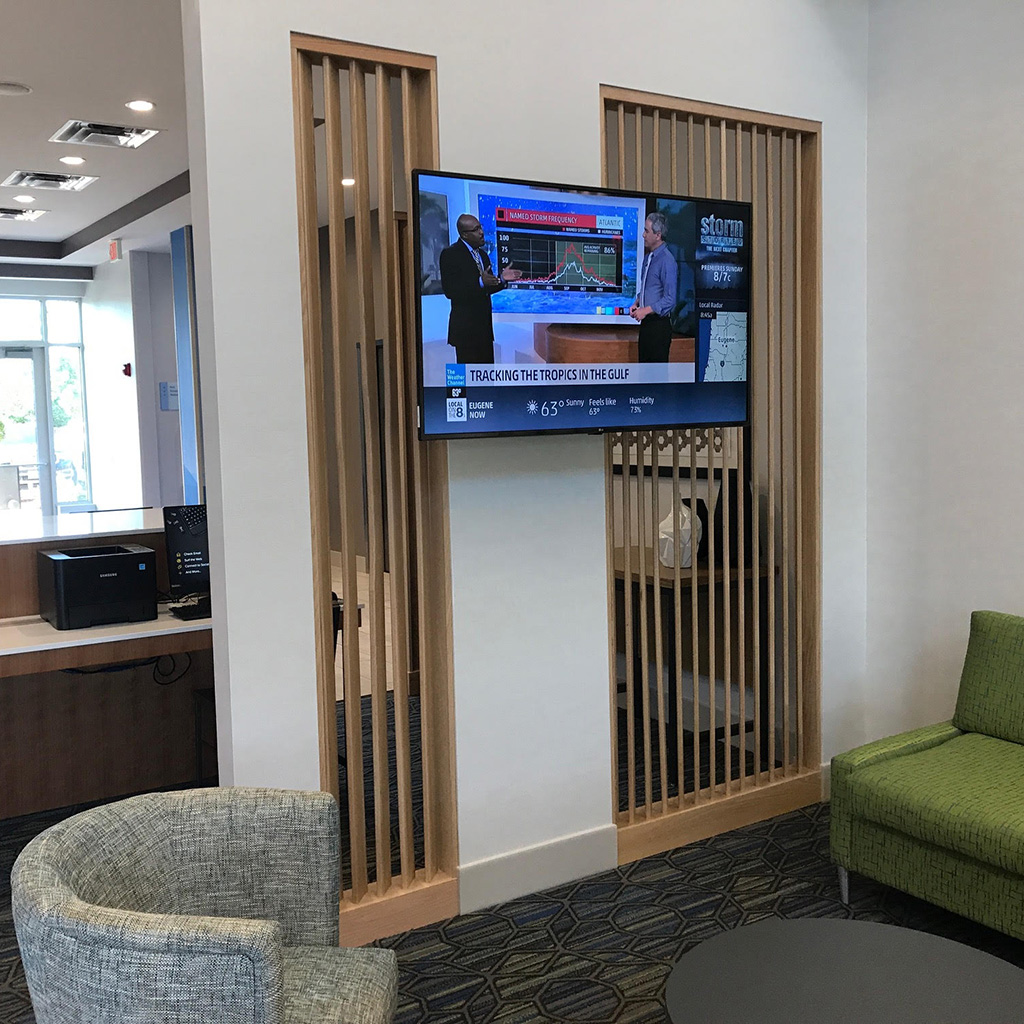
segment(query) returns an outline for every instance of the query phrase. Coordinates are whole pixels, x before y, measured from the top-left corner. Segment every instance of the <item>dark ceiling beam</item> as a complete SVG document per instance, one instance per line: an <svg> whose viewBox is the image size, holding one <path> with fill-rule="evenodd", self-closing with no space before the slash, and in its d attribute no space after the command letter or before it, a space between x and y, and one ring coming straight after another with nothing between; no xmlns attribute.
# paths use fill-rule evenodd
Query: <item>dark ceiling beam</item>
<svg viewBox="0 0 1024 1024"><path fill-rule="evenodd" d="M64 242L57 241L51 242L16 240L0 240L0 258L21 259L62 259Z"/></svg>
<svg viewBox="0 0 1024 1024"><path fill-rule="evenodd" d="M66 280L91 281L94 277L94 271L92 267L84 266L72 266L48 264L0 263L0 279L43 280Z"/></svg>
<svg viewBox="0 0 1024 1024"><path fill-rule="evenodd" d="M190 191L189 173L187 170L65 239L61 246L60 258L67 257L98 240L116 235L117 231L185 195Z"/></svg>

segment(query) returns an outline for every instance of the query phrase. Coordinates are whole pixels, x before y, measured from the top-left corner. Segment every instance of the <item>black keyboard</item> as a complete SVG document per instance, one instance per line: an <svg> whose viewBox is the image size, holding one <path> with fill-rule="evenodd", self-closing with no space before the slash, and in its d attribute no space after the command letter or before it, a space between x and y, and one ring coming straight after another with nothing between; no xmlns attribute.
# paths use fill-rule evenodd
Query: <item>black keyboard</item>
<svg viewBox="0 0 1024 1024"><path fill-rule="evenodd" d="M181 506L177 513L178 522L182 529L192 535L198 535L205 532L207 520L205 505Z"/></svg>
<svg viewBox="0 0 1024 1024"><path fill-rule="evenodd" d="M169 609L172 615L183 620L189 620L212 617L211 600L210 595L203 595L193 601L176 605L171 605Z"/></svg>

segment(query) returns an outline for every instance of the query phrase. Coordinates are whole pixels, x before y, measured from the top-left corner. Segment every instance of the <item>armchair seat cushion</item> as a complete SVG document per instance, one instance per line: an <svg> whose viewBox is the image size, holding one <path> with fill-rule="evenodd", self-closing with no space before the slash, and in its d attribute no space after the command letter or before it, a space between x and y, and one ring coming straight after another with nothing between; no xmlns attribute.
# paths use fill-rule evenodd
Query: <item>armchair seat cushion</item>
<svg viewBox="0 0 1024 1024"><path fill-rule="evenodd" d="M931 748L861 768L848 777L850 814L934 845L1018 875L1024 875L1024 746L978 733L966 733Z"/></svg>
<svg viewBox="0 0 1024 1024"><path fill-rule="evenodd" d="M285 946L283 950L284 1021L288 1024L388 1024L392 1019L397 1005L397 959L394 951L386 949L301 946Z"/></svg>

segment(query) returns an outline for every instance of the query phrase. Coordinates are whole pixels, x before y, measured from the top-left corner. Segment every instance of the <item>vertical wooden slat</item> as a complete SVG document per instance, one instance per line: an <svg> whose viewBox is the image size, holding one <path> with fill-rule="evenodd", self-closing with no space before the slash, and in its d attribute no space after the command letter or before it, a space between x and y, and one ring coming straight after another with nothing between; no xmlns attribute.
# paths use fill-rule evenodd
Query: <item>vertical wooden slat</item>
<svg viewBox="0 0 1024 1024"><path fill-rule="evenodd" d="M357 378L355 343L346 343L345 318L348 274L344 193L340 182L343 175L343 135L338 61L328 56L323 62L328 193L329 252L335 404L335 424L341 522L342 596L345 616L341 633L346 741L346 767L352 898L357 902L367 891L367 878L359 642L356 555L362 520L360 466L361 438L351 435L343 396L351 391L345 384Z"/></svg>
<svg viewBox="0 0 1024 1024"><path fill-rule="evenodd" d="M746 549L745 542L746 496L748 492L744 459L744 428L737 428L735 432L736 445L735 460L737 468L737 549L735 556L738 569L737 576L737 662L736 667L739 701L740 754L741 758L740 789L745 789L747 780L746 755L747 750L746 661L745 605L746 597ZM735 127L736 137L735 174L735 199L743 200L743 124L738 122ZM750 353L748 347L747 364L748 394L750 375ZM748 310L748 346L750 340L751 318Z"/></svg>
<svg viewBox="0 0 1024 1024"><path fill-rule="evenodd" d="M692 196L694 193L694 119L692 114L687 116L687 194ZM691 435L691 445L693 439Z"/></svg>
<svg viewBox="0 0 1024 1024"><path fill-rule="evenodd" d="M744 457L744 429L736 430L736 443L737 483L739 490L737 497L737 549L736 556L739 569L737 576L737 669L739 700L739 720L741 761L740 788L745 790L748 777L746 756L747 752L746 657L746 590L745 503L747 490ZM752 585L757 586L756 567Z"/></svg>
<svg viewBox="0 0 1024 1024"><path fill-rule="evenodd" d="M357 286L361 347L361 373L366 471L369 595L367 601L371 647L370 657L372 749L374 776L374 813L378 894L384 895L390 885L390 821L386 707L386 642L384 608L383 505L378 468L380 464L380 441L377 430L378 416L378 382L376 351L376 320L374 311L366 81L364 68L356 62L351 62L349 72L355 207Z"/></svg>
<svg viewBox="0 0 1024 1024"><path fill-rule="evenodd" d="M335 683L331 625L329 523L326 470L323 352L317 211L315 149L313 126L312 64L304 54L293 49L292 60L297 187L299 191L299 231L308 463L310 483L311 555L314 592L314 635L316 655L316 687L318 711L318 745L321 787L338 797L337 755L337 735L330 725L334 720Z"/></svg>
<svg viewBox="0 0 1024 1024"><path fill-rule="evenodd" d="M671 190L674 194L678 192L678 155L677 151L678 141L677 115L674 110L670 116L670 174Z"/></svg>
<svg viewBox="0 0 1024 1024"><path fill-rule="evenodd" d="M809 768L818 768L821 756L820 681L821 637L821 527L820 506L821 484L821 415L822 357L821 353L822 307L821 249L822 243L821 200L821 136L807 136L801 151L801 223L803 231L802 260L800 267L803 336L800 386L804 400L800 419L802 472L801 497L810 513L802 516L800 542L803 559L803 581L808 590L803 603L801 654L805 679L810 677L814 685L804 687L804 711L802 722L805 762Z"/></svg>
<svg viewBox="0 0 1024 1024"><path fill-rule="evenodd" d="M766 162L765 195L767 256L766 265L767 381L766 395L768 504L766 526L769 576L767 611L769 696L769 777L772 782L776 776L776 734L779 726L776 717L776 624L775 579L776 570L775 551L775 445L774 432L776 388L775 373L776 357L775 248L775 177L773 171L773 147L774 133L769 131L766 135Z"/></svg>
<svg viewBox="0 0 1024 1024"><path fill-rule="evenodd" d="M438 871L439 825L431 797L436 783L431 746L426 740L433 726L431 701L424 698L430 682L430 668L424 661L427 622L423 612L426 584L419 564L416 581L416 595L418 602L418 644L421 704L421 770L423 781L424 851L424 873L427 880L433 879ZM410 212L412 208L412 180L409 172L421 162L425 124L420 120L415 85L411 71L403 67L401 75L403 161L406 170ZM421 442L413 442L409 460L413 482L413 492L417 497L412 510L412 541L419 561L428 542L428 524L423 503L427 474L427 452ZM404 362L406 367L406 399L413 408L417 401L415 375L416 357L410 345ZM406 288L406 322L410 325L416 324L415 289ZM411 245L407 254L405 272L407 281L414 281L414 255Z"/></svg>
<svg viewBox="0 0 1024 1024"><path fill-rule="evenodd" d="M715 511L714 481L716 466L715 439L717 428L712 427L707 429L708 451L707 489L708 525L708 536L707 551L708 557L707 622L709 698L709 752L710 786L713 791L717 783L717 682L716 647L718 639L716 635L717 620L716 615L716 542L714 524L716 518ZM716 500L721 501L721 489Z"/></svg>
<svg viewBox="0 0 1024 1024"><path fill-rule="evenodd" d="M801 426L802 422L802 349L803 345L802 326L802 199L801 188L802 134L797 132L794 143L794 238L795 262L794 285L794 379L794 420L793 424L795 472L795 568L796 590L795 598L796 676L796 720L798 729L803 730L803 659L802 655L803 623L803 561L801 544L803 507ZM804 744L797 742L797 769L802 770L805 764Z"/></svg>
<svg viewBox="0 0 1024 1024"><path fill-rule="evenodd" d="M618 178L617 185L620 189L625 188L626 168L625 141L625 109L624 104L620 102L617 107L617 144L618 166Z"/></svg>
<svg viewBox="0 0 1024 1024"><path fill-rule="evenodd" d="M661 159L660 128L661 116L659 108L655 108L652 112L653 124L653 130L652 147L653 151L652 174L652 190L656 193L660 191L660 169Z"/></svg>
<svg viewBox="0 0 1024 1024"><path fill-rule="evenodd" d="M706 198L711 198L711 180L712 166L711 143L711 122L709 117L704 117L703 122L704 179L703 194Z"/></svg>
<svg viewBox="0 0 1024 1024"><path fill-rule="evenodd" d="M645 443L648 437L648 432L638 432L636 472L637 490L637 516L636 521L638 558L640 650L641 708L643 719L643 743L645 811L649 818L652 802L652 757L650 727L650 680L649 663L650 642L648 624L648 579L646 533L646 510Z"/></svg>
<svg viewBox="0 0 1024 1024"><path fill-rule="evenodd" d="M418 644L420 656L421 729L421 769L423 778L424 874L427 881L433 880L443 865L448 868L449 849L454 854L454 836L445 815L445 804L452 804L445 751L450 737L440 735L442 727L438 692L442 667L430 654L431 635L441 620L447 623L451 608L446 608L441 616L427 614L436 603L436 582L431 583L432 565L439 563L447 566L447 545L443 536L439 540L434 502L438 498L443 501L446 493L445 442L416 442L411 459L416 500L413 513L417 560ZM433 78L428 84L430 94L426 95L409 70L402 69L403 141L404 162L407 170L418 165L436 167L438 162L431 111L437 108ZM410 345L407 359L410 403L416 404L415 374L416 356ZM405 264L409 282L414 280L413 255L411 248ZM409 323L415 323L414 291L409 288Z"/></svg>
<svg viewBox="0 0 1024 1024"><path fill-rule="evenodd" d="M694 777L693 788L695 805L700 801L701 787L701 767L700 744L701 721L700 708L700 630L697 544L692 542L696 540L698 517L698 497L696 453L698 430L693 427L689 432L690 443L689 450L691 529L691 562L690 581L691 603L692 683L693 707L693 765Z"/></svg>
<svg viewBox="0 0 1024 1024"><path fill-rule="evenodd" d="M633 124L635 144L633 155L634 172L636 176L632 185L638 192L643 186L643 113L639 106L633 106Z"/></svg>
<svg viewBox="0 0 1024 1024"><path fill-rule="evenodd" d="M761 661L761 588L760 537L759 404L755 359L748 359L748 369L752 382L750 391L749 430L750 441L749 474L751 492L751 538L753 575L752 582L752 665L755 696L754 721L755 781L761 783L763 755L762 740L764 710L762 695L765 689ZM759 211L758 130L756 125L751 125L751 247L752 261L757 261L759 250ZM758 289L752 286L752 307L750 320L752 327L760 322L758 315ZM751 332L751 357L757 357L757 340Z"/></svg>
<svg viewBox="0 0 1024 1024"><path fill-rule="evenodd" d="M701 787L700 729L699 636L699 591L697 579L698 563L697 555L698 545L691 542L691 575L690 584L693 718L693 781L694 803L699 803ZM690 503L692 538L696 538L697 512L697 480L696 465L697 429L691 428L689 432ZM687 195L693 195L695 190L694 143L694 117L691 113L687 117Z"/></svg>
<svg viewBox="0 0 1024 1024"><path fill-rule="evenodd" d="M731 623L731 578L733 567L730 556L730 494L729 483L730 461L727 457L732 429L723 429L722 472L721 497L722 505L723 569L722 597L724 716L724 728L725 788L727 796L732 790L732 706L731 691L732 685L731 660L732 646ZM721 120L719 129L720 173L720 198L728 198L727 148L728 138L726 120Z"/></svg>
<svg viewBox="0 0 1024 1024"><path fill-rule="evenodd" d="M790 694L791 686L790 663L790 616L789 603L790 585L789 534L790 530L789 517L786 429L787 425L787 363L786 356L788 332L786 328L784 296L780 296L779 391L779 416L780 474L779 515L781 534L781 644L782 648L783 722L783 776L789 774L791 749ZM785 174L785 154L787 134L780 135L779 210L780 254L784 260L787 248L782 244L788 233L788 213ZM785 280L780 268L780 290Z"/></svg>
<svg viewBox="0 0 1024 1024"><path fill-rule="evenodd" d="M625 663L627 719L627 808L629 821L633 821L635 817L636 791L635 706L633 575L632 569L633 553L631 526L631 497L632 433L623 431L621 438L622 523L623 527L625 651Z"/></svg>
<svg viewBox="0 0 1024 1024"><path fill-rule="evenodd" d="M724 119L719 122L719 144L720 166L720 198L725 199L728 191L727 182L728 175L727 170L727 124Z"/></svg>
<svg viewBox="0 0 1024 1024"><path fill-rule="evenodd" d="M678 786L679 802L682 807L684 789L684 765L685 759L683 717L683 657L681 627L682 619L682 578L680 550L681 541L679 519L681 507L680 486L680 431L672 431L672 497L674 568L673 577L674 627L677 634L673 637L675 652L676 738L677 762L675 767ZM691 536L691 552L695 550Z"/></svg>
<svg viewBox="0 0 1024 1024"><path fill-rule="evenodd" d="M658 442L660 431L651 433L651 460L652 464L651 481L651 546L653 569L654 637L656 693L656 703L658 726L658 747L661 793L661 809L663 813L667 810L668 793L666 755L666 715L664 692L664 635L662 616L661 565L658 551L660 515L660 450Z"/></svg>
<svg viewBox="0 0 1024 1024"><path fill-rule="evenodd" d="M607 127L610 108L602 97L600 100L600 107L601 129L600 137L601 153L601 186L606 188L609 184L608 179L608 134Z"/></svg>
<svg viewBox="0 0 1024 1024"><path fill-rule="evenodd" d="M390 621L394 703L400 864L403 885L410 885L414 876L413 822L409 709L409 645L406 597L408 592L406 568L408 561L405 401L400 399L399 371L400 323L396 270L398 258L395 216L390 75L382 63L375 66L378 220L384 319L382 335L386 385L384 454L388 496L386 522L389 543ZM385 751L387 747L387 707L386 696L383 711Z"/></svg>
<svg viewBox="0 0 1024 1024"><path fill-rule="evenodd" d="M619 773L621 769L619 755L618 728L617 618L617 601L616 588L613 584L607 587L609 663L609 720L612 726L610 733L611 752L611 788L613 815L617 815L619 809ZM615 553L614 538L615 506L613 443L612 435L606 435L604 448L605 464L606 548L607 566L613 566ZM628 588L630 584L627 578L623 585ZM603 177L606 173L606 163L603 168Z"/></svg>

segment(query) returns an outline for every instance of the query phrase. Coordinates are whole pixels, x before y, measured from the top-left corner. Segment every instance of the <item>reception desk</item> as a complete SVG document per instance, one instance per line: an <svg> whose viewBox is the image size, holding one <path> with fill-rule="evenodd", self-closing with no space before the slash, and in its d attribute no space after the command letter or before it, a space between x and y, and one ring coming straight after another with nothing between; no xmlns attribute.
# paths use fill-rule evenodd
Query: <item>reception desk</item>
<svg viewBox="0 0 1024 1024"><path fill-rule="evenodd" d="M118 513L84 513L50 517L17 510L0 513L0 695L0 819L47 809L191 782L195 777L195 720L193 691L213 686L211 619L182 621L162 609L156 620L60 631L38 616L37 550L130 542L152 547L157 555L157 580L161 590L167 587L162 515L160 509Z"/></svg>

